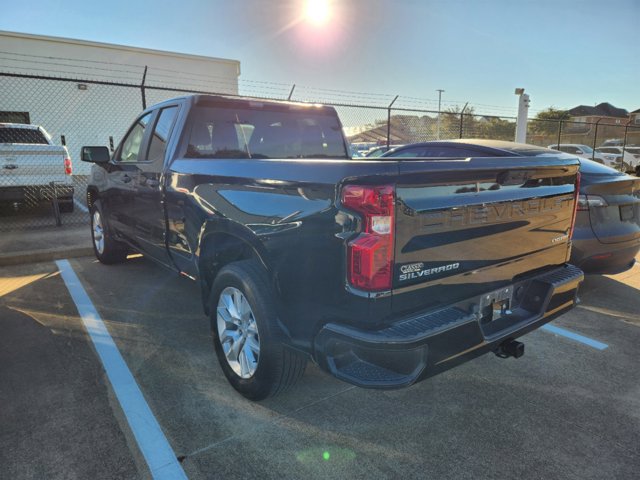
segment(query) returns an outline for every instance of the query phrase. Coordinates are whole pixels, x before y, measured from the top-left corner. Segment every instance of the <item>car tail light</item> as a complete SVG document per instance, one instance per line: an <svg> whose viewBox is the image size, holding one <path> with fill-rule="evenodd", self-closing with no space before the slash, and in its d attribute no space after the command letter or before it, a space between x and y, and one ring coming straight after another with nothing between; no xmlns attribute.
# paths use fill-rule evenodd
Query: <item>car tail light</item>
<svg viewBox="0 0 640 480"><path fill-rule="evenodd" d="M579 195L578 202L578 210L583 211L589 210L590 208L603 207L609 206L605 199L599 196L595 195Z"/></svg>
<svg viewBox="0 0 640 480"><path fill-rule="evenodd" d="M348 282L356 288L368 291L378 291L391 289L392 283L394 248L395 188L391 185L368 186L358 185L347 185L342 190L341 201L343 206L362 215L363 226L362 231L356 238L348 243Z"/></svg>
<svg viewBox="0 0 640 480"><path fill-rule="evenodd" d="M572 219L569 234L569 239L572 238L575 225L578 208L579 203L581 195L579 194L581 177L580 172L577 172L575 181L574 202L574 206Z"/></svg>
<svg viewBox="0 0 640 480"><path fill-rule="evenodd" d="M73 168L72 167L72 162L70 158L68 157L67 156L64 160L64 166L65 174L68 175L72 175Z"/></svg>

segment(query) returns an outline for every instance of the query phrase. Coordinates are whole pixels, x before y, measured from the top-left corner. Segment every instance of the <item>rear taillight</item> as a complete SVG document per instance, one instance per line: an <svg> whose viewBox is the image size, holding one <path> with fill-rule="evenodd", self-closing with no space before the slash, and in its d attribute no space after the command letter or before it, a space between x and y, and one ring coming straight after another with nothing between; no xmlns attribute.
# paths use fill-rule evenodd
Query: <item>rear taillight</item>
<svg viewBox="0 0 640 480"><path fill-rule="evenodd" d="M604 207L609 206L604 198L596 195L584 195L580 194L578 198L578 211L585 211L591 209L589 208Z"/></svg>
<svg viewBox="0 0 640 480"><path fill-rule="evenodd" d="M574 206L569 235L569 239L572 238L576 220L580 195L579 191L580 189L580 184L581 176L579 171L576 174L575 186L574 197Z"/></svg>
<svg viewBox="0 0 640 480"><path fill-rule="evenodd" d="M347 275L349 283L356 288L368 291L378 291L391 289L392 279L394 252L395 188L391 185L368 186L356 185L347 185L342 190L341 201L343 206L360 214L363 222L362 232L353 240L348 243L348 262Z"/></svg>
<svg viewBox="0 0 640 480"><path fill-rule="evenodd" d="M64 160L64 166L65 174L68 175L72 175L73 170L72 166L72 162L70 158L68 157L67 156Z"/></svg>

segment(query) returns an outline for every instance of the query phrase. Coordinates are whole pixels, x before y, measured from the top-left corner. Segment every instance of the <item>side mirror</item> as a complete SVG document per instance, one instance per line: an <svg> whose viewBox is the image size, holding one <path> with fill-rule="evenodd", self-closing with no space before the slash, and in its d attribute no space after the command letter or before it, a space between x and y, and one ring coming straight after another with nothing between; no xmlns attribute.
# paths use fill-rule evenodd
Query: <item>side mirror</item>
<svg viewBox="0 0 640 480"><path fill-rule="evenodd" d="M108 148L104 146L83 146L81 149L81 160L85 162L100 163L106 163L110 161L110 152Z"/></svg>

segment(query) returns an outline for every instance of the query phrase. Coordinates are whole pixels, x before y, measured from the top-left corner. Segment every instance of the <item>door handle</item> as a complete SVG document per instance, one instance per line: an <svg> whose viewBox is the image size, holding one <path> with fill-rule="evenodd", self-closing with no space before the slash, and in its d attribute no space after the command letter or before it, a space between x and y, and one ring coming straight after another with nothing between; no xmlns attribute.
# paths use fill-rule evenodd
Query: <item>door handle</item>
<svg viewBox="0 0 640 480"><path fill-rule="evenodd" d="M128 183L131 182L132 178L127 175L123 175L122 180L124 183Z"/></svg>

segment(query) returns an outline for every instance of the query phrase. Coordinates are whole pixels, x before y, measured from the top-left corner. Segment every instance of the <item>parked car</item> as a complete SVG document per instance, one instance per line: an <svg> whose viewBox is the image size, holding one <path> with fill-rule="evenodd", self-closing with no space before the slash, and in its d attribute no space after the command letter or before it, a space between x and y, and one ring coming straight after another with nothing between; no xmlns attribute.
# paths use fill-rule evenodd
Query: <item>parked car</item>
<svg viewBox="0 0 640 480"><path fill-rule="evenodd" d="M367 151L372 148L378 144L371 142L356 142L350 144L350 149L353 157L364 157Z"/></svg>
<svg viewBox="0 0 640 480"><path fill-rule="evenodd" d="M607 139L607 140L603 142L600 146L602 147L613 146L621 146L625 143L623 139Z"/></svg>
<svg viewBox="0 0 640 480"><path fill-rule="evenodd" d="M640 146L631 145L625 147L625 151L630 153L634 158L637 163L635 170L635 174L640 177L640 166L637 164L640 164Z"/></svg>
<svg viewBox="0 0 640 480"><path fill-rule="evenodd" d="M105 264L124 261L129 250L137 251L197 282L211 323L217 357L230 384L248 399L262 399L292 385L302 375L309 358L337 378L362 387L390 389L408 386L487 352L520 358L524 345L514 340L574 307L583 272L567 263L577 200L578 161L575 157L553 153L537 157L471 158L463 162L390 159L352 161L337 113L332 107L199 95L172 99L147 109L133 123L111 158L107 147L82 147L82 160L94 162L87 192L95 256Z"/></svg>
<svg viewBox="0 0 640 480"><path fill-rule="evenodd" d="M632 177L596 162L580 158L581 181L579 203L576 222L572 238L571 263L580 267L585 273L614 274L627 270L634 265L636 255L640 250L640 179ZM547 155L553 152L539 147L487 140L461 140L446 142L433 142L411 145L387 153L383 157L418 157L539 156Z"/></svg>
<svg viewBox="0 0 640 480"><path fill-rule="evenodd" d="M591 147L581 144L553 144L548 146L549 149L553 149L588 159L615 167L614 163L615 159L614 157L606 157L602 154L594 151Z"/></svg>
<svg viewBox="0 0 640 480"><path fill-rule="evenodd" d="M628 149L621 147L614 146L612 147L600 147L596 148L596 152L601 153L607 160L607 165L614 167L617 169L626 172L633 172L640 171L640 155L638 159ZM610 157L614 163L612 164L608 162Z"/></svg>
<svg viewBox="0 0 640 480"><path fill-rule="evenodd" d="M397 148L403 145L392 145L388 146L384 145L385 146L379 146L372 148L365 153L364 157L375 158L380 156L384 153L393 148Z"/></svg>
<svg viewBox="0 0 640 480"><path fill-rule="evenodd" d="M72 176L72 163L66 147L53 145L50 135L40 126L27 124L0 123L0 202L16 204L24 203L30 206L57 198L61 212L72 212L74 208L73 200L74 188Z"/></svg>
<svg viewBox="0 0 640 480"><path fill-rule="evenodd" d="M612 274L623 272L631 268L640 249L640 179L627 175L609 167L588 160L580 159L581 183L577 217L572 240L573 244L571 262L579 266L587 273Z"/></svg>

